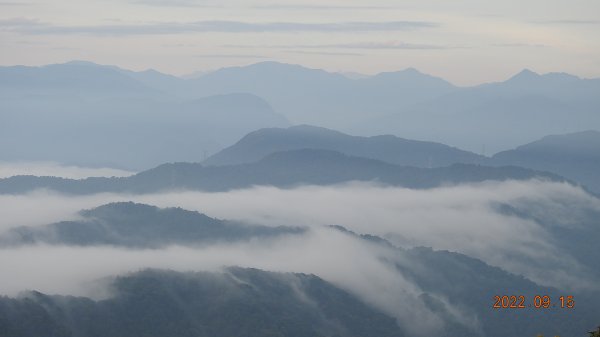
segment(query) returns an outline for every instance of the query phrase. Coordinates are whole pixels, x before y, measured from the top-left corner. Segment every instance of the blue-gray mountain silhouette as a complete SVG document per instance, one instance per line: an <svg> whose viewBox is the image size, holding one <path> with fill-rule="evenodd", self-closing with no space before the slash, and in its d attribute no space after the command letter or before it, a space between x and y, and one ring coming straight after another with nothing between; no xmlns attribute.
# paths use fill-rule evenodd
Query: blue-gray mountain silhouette
<svg viewBox="0 0 600 337"><path fill-rule="evenodd" d="M390 135L367 137L352 136L336 131L324 128L304 125L284 129L278 128L261 129L247 135L235 144L210 157L202 163L209 165L228 165L255 162L275 152L303 149L319 149L337 151L349 155L380 160L399 165L421 167L439 167L459 163L481 164L486 162L487 158L473 153L437 143L404 139Z"/></svg>
<svg viewBox="0 0 600 337"><path fill-rule="evenodd" d="M78 62L44 67L0 67L0 161L50 161L88 166L110 166L142 170L170 161L199 161L236 141L247 133L262 127L280 127L290 125L284 117L276 113L266 101L254 95L246 93L231 93L206 97L202 95L193 99L185 99L149 86L156 82L164 83L183 80L153 72L133 73L116 68Z"/></svg>
<svg viewBox="0 0 600 337"><path fill-rule="evenodd" d="M515 149L498 153L491 160L498 165L515 165L533 169L550 171L580 183L600 194L600 131L587 131L569 134L548 136L534 142L520 146Z"/></svg>
<svg viewBox="0 0 600 337"><path fill-rule="evenodd" d="M193 161L198 159L187 152L168 158L158 156L162 151L139 153L137 157L150 159L132 164L133 159L116 153L115 145L104 139L87 139L79 134L79 127L87 127L86 132L94 136L114 132L119 126L106 126L101 119L83 126L69 122L82 116L99 115L106 121L119 116L122 124L139 124L145 121L145 113L152 116L157 113L173 124L184 126L190 124L175 114L182 109L177 103L196 100L207 96L247 93L263 98L275 110L254 116L251 108L243 110L247 103L240 102L237 118L228 121L240 126L248 125L241 134L235 127L230 131L231 124L219 125L219 133L210 127L198 129L194 145L211 154L231 144L245 134L258 128L288 126L279 113L292 123L322 126L358 135L392 134L406 138L440 142L478 153L492 153L516 147L547 135L590 129L600 129L600 118L596 112L600 109L600 79L579 79L569 74L555 73L541 75L525 70L506 81L470 87L457 87L441 79L421 73L414 69L385 73L354 80L340 74L275 62L265 62L242 67L225 68L194 79L182 79L154 71L134 72L111 66L100 66L85 61L36 68L26 67L0 67L2 134L10 135L15 150L2 148L3 160L30 160L81 161L86 164L106 163L141 169L169 160ZM177 154L180 147L191 146L174 130L152 131L175 142L164 142L165 152ZM93 146L100 149L106 147L115 151L106 151L95 161L85 156L85 148ZM134 134L123 139L124 147L136 152L142 139ZM60 146L36 151L36 145L43 146L47 137L58 139L67 138ZM10 131L32 128L34 137L20 138ZM80 142L85 141L70 151L60 149L69 147L68 140L76 139Z"/></svg>
<svg viewBox="0 0 600 337"><path fill-rule="evenodd" d="M129 177L117 178L90 178L78 180L50 177L16 176L0 180L0 194L15 194L24 193L43 188L74 194L90 194L102 192L153 193L169 190L178 190L223 191L258 186L294 187L301 185L329 185L355 181L359 181L418 189L438 187L443 185L485 181L526 180L535 178L554 181L567 181L563 178L554 174L516 167L491 167L469 164L455 164L451 166L427 169L407 166L400 166L377 160L351 156L328 150L302 149L271 154L257 162L245 164L220 166L207 166L197 163L181 163L165 164Z"/></svg>
<svg viewBox="0 0 600 337"><path fill-rule="evenodd" d="M120 202L105 205L88 210L84 210L79 213L82 219L70 221L64 221L37 227L17 227L0 234L0 246L14 246L43 243L60 245L93 246L101 245L120 246L131 248L160 248L172 245L180 245L197 246L210 243L248 240L254 237L271 237L282 234L303 233L302 228L284 227L271 227L243 224L211 218L201 213L175 208L160 209L153 206L128 202Z"/></svg>

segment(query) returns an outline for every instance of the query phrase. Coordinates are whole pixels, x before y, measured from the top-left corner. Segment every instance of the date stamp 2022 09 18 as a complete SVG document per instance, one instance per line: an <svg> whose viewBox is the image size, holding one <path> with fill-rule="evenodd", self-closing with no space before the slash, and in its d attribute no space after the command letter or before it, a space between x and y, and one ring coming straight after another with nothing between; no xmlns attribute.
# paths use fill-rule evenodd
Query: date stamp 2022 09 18
<svg viewBox="0 0 600 337"><path fill-rule="evenodd" d="M575 307L575 301L573 296L559 296L557 299L547 295L536 295L531 298L521 295L505 295L501 296L497 295L494 298L494 302L492 308L497 309L524 309L528 308L541 309L560 308L565 309L571 309Z"/></svg>

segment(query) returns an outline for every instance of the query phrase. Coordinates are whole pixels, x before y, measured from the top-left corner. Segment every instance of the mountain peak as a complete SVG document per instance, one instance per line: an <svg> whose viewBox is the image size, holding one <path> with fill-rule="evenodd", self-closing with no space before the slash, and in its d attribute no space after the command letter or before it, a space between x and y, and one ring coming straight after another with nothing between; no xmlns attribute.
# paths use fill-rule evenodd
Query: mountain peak
<svg viewBox="0 0 600 337"><path fill-rule="evenodd" d="M421 72L417 69L413 67L409 67L400 72L402 72L410 74L416 74L427 75Z"/></svg>
<svg viewBox="0 0 600 337"><path fill-rule="evenodd" d="M449 88L453 86L451 83L441 78L437 77L424 73L413 67L410 67L403 70L397 71L387 72L383 72L376 75L372 77L367 78L366 80L378 80L391 81L397 84L402 83L406 85L412 86L420 84L429 86L434 85L440 86L445 88Z"/></svg>
<svg viewBox="0 0 600 337"><path fill-rule="evenodd" d="M71 65L90 66L95 66L97 67L102 65L100 65L90 61L82 60L73 60L65 63L63 64L66 65Z"/></svg>
<svg viewBox="0 0 600 337"><path fill-rule="evenodd" d="M549 135L542 138L537 142L548 143L553 144L558 142L561 143L570 143L579 148L592 144L596 146L600 145L600 132L595 130L584 130L586 131L581 131L564 134L556 135Z"/></svg>
<svg viewBox="0 0 600 337"><path fill-rule="evenodd" d="M323 127L306 124L298 124L300 125L296 125L288 127L288 130L292 131L305 132L320 133L335 134L344 135L343 133L335 130L330 129Z"/></svg>
<svg viewBox="0 0 600 337"><path fill-rule="evenodd" d="M540 74L528 69L524 69L512 77L507 81L512 82L525 82L534 81L542 79L546 79L546 82L550 81L552 83L564 83L564 81L568 81L579 80L580 78L574 75L563 72L552 72L543 74Z"/></svg>
<svg viewBox="0 0 600 337"><path fill-rule="evenodd" d="M430 77L434 77L432 76L424 73L413 67L410 67L405 69L396 71L382 72L374 76L379 77L385 77L402 75L405 76L409 76Z"/></svg>
<svg viewBox="0 0 600 337"><path fill-rule="evenodd" d="M298 125L287 129L275 128L261 129L248 134L232 146L208 158L204 163L208 165L225 165L255 162L274 152L304 149L315 149L336 151L348 155L384 161L398 165L424 167L438 166L446 166L457 162L478 163L486 159L478 155L437 143L411 140L399 138L395 136L378 136L370 137L352 136L335 130L307 125Z"/></svg>
<svg viewBox="0 0 600 337"><path fill-rule="evenodd" d="M296 64L283 63L275 61L264 61L248 65L223 68L200 77L201 80L220 78L224 76L230 80L238 80L244 78L254 84L257 76L263 80L268 81L268 79L280 81L283 79L289 80L294 79L309 79L315 81L324 81L346 79L344 76L338 73L332 73L322 69L315 69Z"/></svg>
<svg viewBox="0 0 600 337"><path fill-rule="evenodd" d="M312 69L302 66L303 65L285 63L274 61L263 61L240 67L231 67L234 68L258 69L265 70L315 70L317 69ZM223 69L229 69L228 67Z"/></svg>
<svg viewBox="0 0 600 337"><path fill-rule="evenodd" d="M511 81L518 81L536 79L540 77L541 75L529 69L525 68L515 75L508 80Z"/></svg>
<svg viewBox="0 0 600 337"><path fill-rule="evenodd" d="M553 72L542 75L546 78L556 80L578 80L582 79L577 76L568 73L562 72Z"/></svg>

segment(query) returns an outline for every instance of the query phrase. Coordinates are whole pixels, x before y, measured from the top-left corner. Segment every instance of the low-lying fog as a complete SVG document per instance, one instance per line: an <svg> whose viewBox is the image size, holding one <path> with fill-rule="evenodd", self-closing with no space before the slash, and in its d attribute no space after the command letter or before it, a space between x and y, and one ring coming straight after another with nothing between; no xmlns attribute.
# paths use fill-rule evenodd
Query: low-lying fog
<svg viewBox="0 0 600 337"><path fill-rule="evenodd" d="M258 239L248 242L191 247L174 246L155 250L138 250L109 247L75 247L40 245L0 249L0 293L15 296L21 291L32 289L47 293L82 295L98 298L109 296L105 281L114 276L150 267L178 270L216 270L231 265L277 271L312 273L349 291L421 333L431 332L441 326L443 320L424 306L417 296L422 292L385 261L391 250L324 226L340 225L358 233L378 235L401 247L425 246L464 253L511 272L524 275L536 282L565 289L593 286L593 280L588 280L584 268L572 257L559 250L552 242L551 228L525 217L519 217L500 210L502 204L526 211L533 217L550 220L551 226L571 227L590 210L600 210L600 200L569 184L533 180L525 181L490 182L417 190L360 183L324 187L306 186L289 189L262 187L219 193L180 191L143 195L101 194L86 196L70 196L42 190L24 195L0 195L0 232L21 225L35 226L78 217L77 211L117 201L131 201L165 207L180 207L201 212L213 217L274 226L284 225L305 226L311 229L304 234ZM467 309L448 306L465 324L477 328L477 321Z"/></svg>

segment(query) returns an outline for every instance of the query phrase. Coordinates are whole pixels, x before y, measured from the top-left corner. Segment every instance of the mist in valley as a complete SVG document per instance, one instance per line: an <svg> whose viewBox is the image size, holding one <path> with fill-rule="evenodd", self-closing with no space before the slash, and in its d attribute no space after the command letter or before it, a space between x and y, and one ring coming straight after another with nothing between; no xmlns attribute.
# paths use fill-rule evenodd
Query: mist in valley
<svg viewBox="0 0 600 337"><path fill-rule="evenodd" d="M544 3L412 1L345 2L333 0L275 4L261 0L214 3L190 0L56 1L50 5L39 2L0 2L0 322L0 337L164 337L422 337L581 336L600 323L600 114L600 45L597 41L598 3L549 1Z"/></svg>

